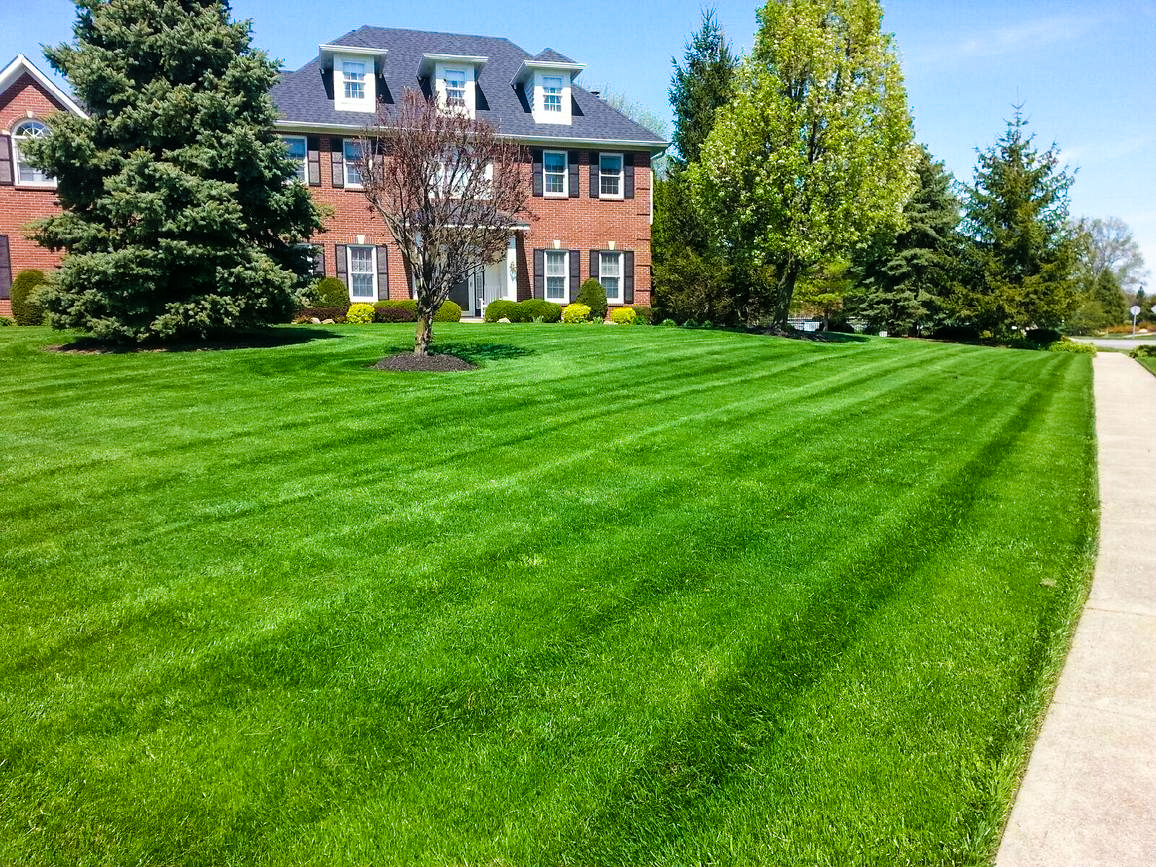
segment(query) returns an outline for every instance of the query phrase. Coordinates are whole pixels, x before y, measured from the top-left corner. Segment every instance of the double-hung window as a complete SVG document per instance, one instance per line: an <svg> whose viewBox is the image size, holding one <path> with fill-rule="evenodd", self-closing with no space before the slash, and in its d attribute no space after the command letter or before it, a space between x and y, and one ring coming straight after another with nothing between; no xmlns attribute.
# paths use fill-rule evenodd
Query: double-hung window
<svg viewBox="0 0 1156 867"><path fill-rule="evenodd" d="M349 264L349 287L351 300L364 302L376 299L376 275L375 248L371 246L352 246L348 248Z"/></svg>
<svg viewBox="0 0 1156 867"><path fill-rule="evenodd" d="M562 101L563 82L561 76L542 76L543 107L544 111L551 112L562 112Z"/></svg>
<svg viewBox="0 0 1156 867"><path fill-rule="evenodd" d="M567 183L568 175L567 153L563 151L544 151L543 156L543 172L544 192L546 196L555 196L564 197L568 195Z"/></svg>
<svg viewBox="0 0 1156 867"><path fill-rule="evenodd" d="M462 70L446 69L445 76L446 105L452 107L466 107L466 73Z"/></svg>
<svg viewBox="0 0 1156 867"><path fill-rule="evenodd" d="M358 167L362 156L361 149L361 142L357 139L347 139L343 140L344 183L346 187L358 187L362 185L362 177Z"/></svg>
<svg viewBox="0 0 1156 867"><path fill-rule="evenodd" d="M598 279L606 291L607 302L621 304L623 300L622 293L622 264L623 254L619 252L600 252L599 257L599 268Z"/></svg>
<svg viewBox="0 0 1156 867"><path fill-rule="evenodd" d="M604 153L599 155L599 193L601 198L623 198L623 154L608 154Z"/></svg>
<svg viewBox="0 0 1156 867"><path fill-rule="evenodd" d="M307 164L307 142L305 136L282 136L287 149L289 159L294 162L296 177L299 182L305 183L307 176L306 170Z"/></svg>
<svg viewBox="0 0 1156 867"><path fill-rule="evenodd" d="M342 72L344 84L344 99L349 100L362 100L366 99L365 86L366 63L361 61L342 61Z"/></svg>
<svg viewBox="0 0 1156 867"><path fill-rule="evenodd" d="M545 287L545 298L550 301L565 304L568 299L568 278L569 274L568 251L546 250L544 255Z"/></svg>
<svg viewBox="0 0 1156 867"><path fill-rule="evenodd" d="M48 127L42 122L35 120L27 120L17 125L13 130L12 141L15 147L15 159L17 166L16 179L17 183L44 186L55 186L55 181L46 173L40 169L33 167L27 160L23 152L23 143L33 139L43 138L49 135Z"/></svg>

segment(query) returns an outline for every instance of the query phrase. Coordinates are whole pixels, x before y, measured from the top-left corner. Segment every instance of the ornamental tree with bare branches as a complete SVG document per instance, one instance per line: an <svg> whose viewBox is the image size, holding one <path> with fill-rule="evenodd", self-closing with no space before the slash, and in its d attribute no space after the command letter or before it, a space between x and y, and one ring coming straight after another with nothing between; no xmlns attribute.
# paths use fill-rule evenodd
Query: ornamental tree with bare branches
<svg viewBox="0 0 1156 867"><path fill-rule="evenodd" d="M413 352L420 357L428 354L434 314L448 298L451 290L481 264L491 263L504 255L514 228L531 216L527 207L530 191L522 165L527 161L521 145L499 137L493 126L455 109L442 107L419 92L408 88L396 106L379 106L376 125L362 133L360 169L365 197L387 226L404 259L415 286L418 318Z"/></svg>

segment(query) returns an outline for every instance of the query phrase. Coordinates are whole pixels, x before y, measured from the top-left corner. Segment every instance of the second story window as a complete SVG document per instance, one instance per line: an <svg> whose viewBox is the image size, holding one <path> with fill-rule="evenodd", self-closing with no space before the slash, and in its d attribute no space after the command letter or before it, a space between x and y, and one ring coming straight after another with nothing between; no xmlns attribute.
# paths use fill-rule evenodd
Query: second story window
<svg viewBox="0 0 1156 867"><path fill-rule="evenodd" d="M43 171L32 166L27 160L23 151L23 143L33 139L46 137L49 133L47 126L42 122L35 120L28 120L17 125L13 130L12 141L15 148L14 156L17 165L16 182L22 184L49 186L55 186L55 181Z"/></svg>
<svg viewBox="0 0 1156 867"><path fill-rule="evenodd" d="M601 198L623 198L623 154L608 154L604 153L599 155L599 192Z"/></svg>
<svg viewBox="0 0 1156 867"><path fill-rule="evenodd" d="M563 85L562 78L558 76L544 76L542 79L543 95L543 109L548 112L562 112L562 91Z"/></svg>
<svg viewBox="0 0 1156 867"><path fill-rule="evenodd" d="M568 169L566 151L545 151L543 155L543 171L544 193L548 196L568 196L567 183Z"/></svg>
<svg viewBox="0 0 1156 867"><path fill-rule="evenodd" d="M445 73L446 101L447 105L453 107L464 107L466 103L466 73L462 70L453 70L447 69Z"/></svg>
<svg viewBox="0 0 1156 867"><path fill-rule="evenodd" d="M342 61L342 72L344 83L344 99L349 100L364 100L366 96L365 91L365 73L366 63L358 61Z"/></svg>
<svg viewBox="0 0 1156 867"><path fill-rule="evenodd" d="M362 183L362 178L358 167L361 159L361 148L360 141L356 139L343 139L343 148L344 180L346 187L359 187Z"/></svg>
<svg viewBox="0 0 1156 867"><path fill-rule="evenodd" d="M307 144L305 136L285 136L281 138L286 145L289 159L294 162L297 181L306 183Z"/></svg>

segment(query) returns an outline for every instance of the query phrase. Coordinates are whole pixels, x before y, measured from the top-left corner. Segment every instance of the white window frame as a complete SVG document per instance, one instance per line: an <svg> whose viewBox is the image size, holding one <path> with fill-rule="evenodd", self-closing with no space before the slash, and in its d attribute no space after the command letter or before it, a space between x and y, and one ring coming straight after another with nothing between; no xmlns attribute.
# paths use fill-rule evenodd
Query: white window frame
<svg viewBox="0 0 1156 867"><path fill-rule="evenodd" d="M565 305L569 303L570 293L569 279L570 275L569 250L558 250L548 249L544 251L543 264L543 298L548 301ZM560 296L551 297L551 278L557 279L560 276L562 281L562 292ZM555 263L561 262L561 273L551 273L551 261Z"/></svg>
<svg viewBox="0 0 1156 867"><path fill-rule="evenodd" d="M26 187L53 188L57 186L56 180L40 170L33 168L26 163L21 152L21 141L36 138L47 137L50 133L47 126L42 120L35 118L30 118L21 121L12 128L11 139L15 185ZM33 176L27 179L22 176L26 170ZM30 135L24 131L37 130Z"/></svg>
<svg viewBox="0 0 1156 867"><path fill-rule="evenodd" d="M624 303L624 256L622 252L612 251L599 251L599 281L606 291L607 300L608 304L616 304L620 305ZM613 262L617 273L611 276L617 281L615 293L611 294L610 288L606 284L608 262Z"/></svg>
<svg viewBox="0 0 1156 867"><path fill-rule="evenodd" d="M569 178L569 156L567 151L544 150L542 162L543 197L568 198L569 194L568 184ZM558 155L562 156L561 191L550 191L548 181L549 176L557 176L558 172L547 172L547 158L551 155Z"/></svg>
<svg viewBox="0 0 1156 867"><path fill-rule="evenodd" d="M603 152L599 154L599 198L619 200L624 198L624 157L623 153ZM603 171L603 161L608 158L618 158L618 173ZM617 193L609 193L604 191L604 182L611 178L616 178Z"/></svg>
<svg viewBox="0 0 1156 867"><path fill-rule="evenodd" d="M372 303L376 301L378 296L377 255L376 247L372 245L347 245L346 252L347 259L348 291L351 303ZM370 295L355 295L355 275L364 277L368 275L369 279ZM368 251L368 261L369 271L354 270L355 252ZM364 264L365 259L359 259L359 264Z"/></svg>
<svg viewBox="0 0 1156 867"><path fill-rule="evenodd" d="M542 111L553 113L561 113L563 109L562 101L563 95L564 81L562 76L547 75L542 77Z"/></svg>
<svg viewBox="0 0 1156 867"><path fill-rule="evenodd" d="M285 143L287 151L289 151L290 142L299 142L302 153L299 160L291 152L287 153L289 158L298 168L296 180L303 184L308 184L308 141L306 136L283 135L279 138Z"/></svg>
<svg viewBox="0 0 1156 867"><path fill-rule="evenodd" d="M362 187L362 178L354 163L361 158L360 147L360 139L344 138L342 145L343 180L345 187L357 189Z"/></svg>
<svg viewBox="0 0 1156 867"><path fill-rule="evenodd" d="M469 78L465 69L446 68L444 74L446 107L453 109L463 109L468 108L466 94Z"/></svg>
<svg viewBox="0 0 1156 867"><path fill-rule="evenodd" d="M368 97L368 90L366 82L366 68L369 64L364 60L351 60L341 59L342 97L342 102L363 103Z"/></svg>

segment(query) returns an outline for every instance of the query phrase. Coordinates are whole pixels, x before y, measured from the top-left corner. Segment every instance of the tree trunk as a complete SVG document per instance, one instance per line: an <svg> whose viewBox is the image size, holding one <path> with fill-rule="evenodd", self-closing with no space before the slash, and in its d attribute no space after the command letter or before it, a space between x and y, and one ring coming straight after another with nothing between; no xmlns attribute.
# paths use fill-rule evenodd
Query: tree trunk
<svg viewBox="0 0 1156 867"><path fill-rule="evenodd" d="M417 356L427 356L430 343L432 339L432 327L433 315L427 311L425 312L419 312L415 335L414 354Z"/></svg>
<svg viewBox="0 0 1156 867"><path fill-rule="evenodd" d="M776 287L776 296L773 301L772 318L772 326L786 330L791 300L796 283L801 270L799 263L792 258L784 266Z"/></svg>

